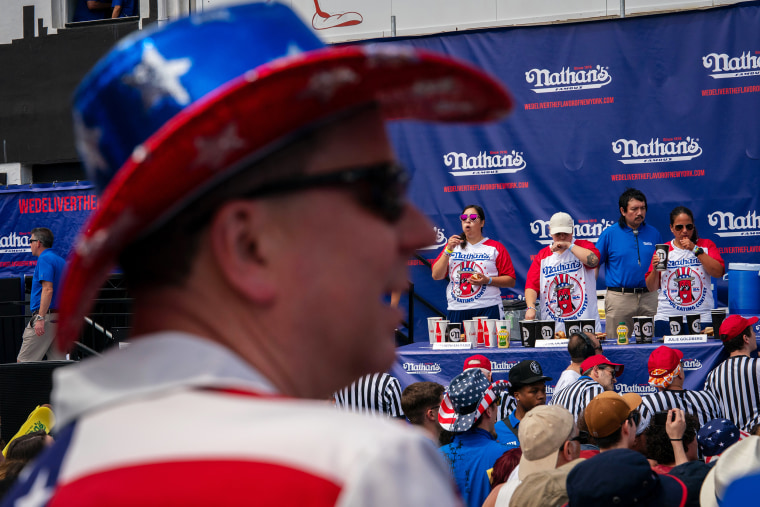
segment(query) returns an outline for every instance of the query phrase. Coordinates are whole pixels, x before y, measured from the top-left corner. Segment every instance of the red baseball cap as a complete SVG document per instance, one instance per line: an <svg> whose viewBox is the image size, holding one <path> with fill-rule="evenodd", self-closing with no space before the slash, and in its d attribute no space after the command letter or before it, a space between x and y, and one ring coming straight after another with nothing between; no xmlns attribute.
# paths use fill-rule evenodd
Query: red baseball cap
<svg viewBox="0 0 760 507"><path fill-rule="evenodd" d="M758 317L752 317L748 319L745 318L740 315L730 315L725 318L720 327L719 334L722 340L723 335L728 336L724 341L730 340L738 336L746 328L758 322Z"/></svg>
<svg viewBox="0 0 760 507"><path fill-rule="evenodd" d="M464 362L463 371L472 368L482 368L491 371L491 362L488 358L483 355L478 354L468 357Z"/></svg>
<svg viewBox="0 0 760 507"><path fill-rule="evenodd" d="M590 369L596 366L603 365L607 365L615 367L615 376L618 377L622 374L624 369L624 365L612 362L607 358L604 355L598 354L585 359L581 365L581 371L585 371Z"/></svg>
<svg viewBox="0 0 760 507"><path fill-rule="evenodd" d="M677 349L675 349L662 345L654 350L650 355L648 361L648 369L650 376L657 377L661 377L673 371L679 364L683 356L683 352Z"/></svg>

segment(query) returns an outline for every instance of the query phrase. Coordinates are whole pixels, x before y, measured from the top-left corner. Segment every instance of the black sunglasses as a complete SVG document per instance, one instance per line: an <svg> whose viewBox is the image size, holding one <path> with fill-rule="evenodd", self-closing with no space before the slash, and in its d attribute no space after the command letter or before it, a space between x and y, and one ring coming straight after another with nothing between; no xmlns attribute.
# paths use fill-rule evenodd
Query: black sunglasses
<svg viewBox="0 0 760 507"><path fill-rule="evenodd" d="M638 410L633 410L629 415L628 419L632 421L633 422L634 426L638 426L640 421L641 416Z"/></svg>
<svg viewBox="0 0 760 507"><path fill-rule="evenodd" d="M345 187L350 189L362 206L391 223L398 221L403 213L406 203L406 193L410 178L407 170L396 162L385 162L379 164L337 171L329 173L312 175L299 175L287 180L265 183L257 188L245 194L244 198L255 198L269 195L290 193L322 187Z"/></svg>
<svg viewBox="0 0 760 507"><path fill-rule="evenodd" d="M690 223L688 224L678 224L673 226L676 231L680 231L685 227L687 231L690 231L694 229L694 225Z"/></svg>

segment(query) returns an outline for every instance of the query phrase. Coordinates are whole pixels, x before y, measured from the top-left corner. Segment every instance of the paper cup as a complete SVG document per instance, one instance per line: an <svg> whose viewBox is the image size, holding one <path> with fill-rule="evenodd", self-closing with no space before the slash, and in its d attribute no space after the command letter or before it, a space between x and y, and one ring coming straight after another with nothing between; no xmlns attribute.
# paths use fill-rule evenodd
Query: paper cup
<svg viewBox="0 0 760 507"><path fill-rule="evenodd" d="M685 328L683 322L683 316L673 316L669 317L670 334L674 336L684 334Z"/></svg>
<svg viewBox="0 0 760 507"><path fill-rule="evenodd" d="M428 323L429 341L431 344L436 342L436 322L444 319L441 317L430 317L427 319Z"/></svg>
<svg viewBox="0 0 760 507"><path fill-rule="evenodd" d="M655 244L655 251L658 258L658 262L654 268L658 271L664 271L667 269L667 265L669 249L669 244Z"/></svg>
<svg viewBox="0 0 760 507"><path fill-rule="evenodd" d="M727 308L720 308L718 309L713 309L711 312L712 320L713 334L714 338L720 338L720 326L727 315Z"/></svg>
<svg viewBox="0 0 760 507"><path fill-rule="evenodd" d="M564 323L566 336L569 338L572 334L576 333L580 333L582 330L582 320L565 320Z"/></svg>
<svg viewBox="0 0 760 507"><path fill-rule="evenodd" d="M473 320L465 320L463 323L464 328L463 331L466 341L472 343L475 347L478 342L478 338L477 321Z"/></svg>
<svg viewBox="0 0 760 507"><path fill-rule="evenodd" d="M497 321L493 319L484 320L483 334L483 338L485 347L494 348L497 346Z"/></svg>
<svg viewBox="0 0 760 507"><path fill-rule="evenodd" d="M653 317L647 316L633 316L634 328L634 335L635 333L637 343L652 343L654 335L654 322Z"/></svg>
<svg viewBox="0 0 760 507"><path fill-rule="evenodd" d="M592 319L581 319L581 326L583 332L593 336L596 332L596 321Z"/></svg>
<svg viewBox="0 0 760 507"><path fill-rule="evenodd" d="M524 347L535 347L536 338L537 332L537 326L538 322L533 320L523 320L519 322L522 343Z"/></svg>
<svg viewBox="0 0 760 507"><path fill-rule="evenodd" d="M543 340L553 339L555 334L555 328L556 324L554 320L540 320L538 326L537 339L545 339Z"/></svg>
<svg viewBox="0 0 760 507"><path fill-rule="evenodd" d="M701 323L700 314L686 314L686 334L701 334Z"/></svg>

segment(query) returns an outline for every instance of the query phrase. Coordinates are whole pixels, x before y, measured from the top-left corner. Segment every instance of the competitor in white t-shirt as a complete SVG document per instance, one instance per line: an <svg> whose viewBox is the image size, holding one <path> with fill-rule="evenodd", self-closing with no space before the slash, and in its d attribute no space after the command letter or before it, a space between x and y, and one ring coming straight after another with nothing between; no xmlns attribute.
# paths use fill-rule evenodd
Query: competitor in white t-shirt
<svg viewBox="0 0 760 507"><path fill-rule="evenodd" d="M550 233L554 242L540 251L535 257L528 272L525 291L525 297L528 309L525 316L526 320L536 319L536 306L540 305L540 314L543 319L556 321L555 331L564 331L564 320L593 319L596 323L596 331L600 331L596 292L596 273L595 269L599 262L599 252L591 242L573 239L574 221L570 215L564 212L554 213L550 220Z"/></svg>
<svg viewBox="0 0 760 507"><path fill-rule="evenodd" d="M711 277L721 278L725 271L725 264L714 242L710 240L698 238L692 211L686 207L680 206L673 209L670 214L670 228L674 238L670 243L666 271L658 271L654 268L659 260L655 251L646 278L647 288L651 291L659 289L655 334L659 336L668 333L667 322L670 316L700 313L702 322L711 322L711 311L715 307L711 287Z"/></svg>
<svg viewBox="0 0 760 507"><path fill-rule="evenodd" d="M448 321L453 322L460 322L479 316L487 316L494 319L503 319L504 315L500 288L514 287L516 282L515 271L506 248L501 243L483 236L482 231L486 221L483 209L476 205L468 205L464 209L460 218L462 222L463 234L451 236L444 250L439 255L432 266L432 278L441 281L448 274L450 281L446 290L448 305Z"/></svg>

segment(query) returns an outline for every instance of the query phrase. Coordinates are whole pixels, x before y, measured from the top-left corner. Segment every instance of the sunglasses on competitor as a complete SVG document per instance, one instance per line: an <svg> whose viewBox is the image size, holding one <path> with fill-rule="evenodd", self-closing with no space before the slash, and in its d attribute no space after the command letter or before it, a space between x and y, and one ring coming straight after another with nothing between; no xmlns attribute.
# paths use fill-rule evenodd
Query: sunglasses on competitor
<svg viewBox="0 0 760 507"><path fill-rule="evenodd" d="M690 223L688 224L678 224L673 226L676 231L680 231L685 227L687 231L691 231L694 229L694 225Z"/></svg>
<svg viewBox="0 0 760 507"><path fill-rule="evenodd" d="M325 187L348 188L362 207L391 223L397 222L402 215L407 202L406 194L410 178L407 170L396 162L385 162L364 167L352 168L329 173L309 175L307 174L297 175L287 180L265 183L244 195L245 198L254 198L278 194L283 194Z"/></svg>
<svg viewBox="0 0 760 507"><path fill-rule="evenodd" d="M478 214L463 214L459 217L461 221L476 221L480 218Z"/></svg>

